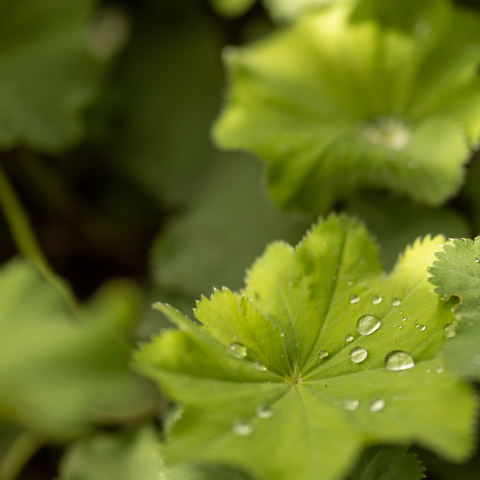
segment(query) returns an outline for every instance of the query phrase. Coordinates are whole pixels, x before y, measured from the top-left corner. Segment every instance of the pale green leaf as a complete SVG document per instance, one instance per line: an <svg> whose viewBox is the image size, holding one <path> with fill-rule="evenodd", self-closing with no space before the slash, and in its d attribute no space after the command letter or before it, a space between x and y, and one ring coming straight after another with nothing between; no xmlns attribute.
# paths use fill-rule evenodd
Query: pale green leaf
<svg viewBox="0 0 480 480"><path fill-rule="evenodd" d="M121 283L104 287L86 308L80 322L74 320L67 312L61 298L29 264L17 260L9 263L0 270L0 415L49 436L66 436L74 434L89 427L93 421L117 421L125 416L140 414L152 406L152 399L145 383L128 369L132 315L137 313L135 292L130 285Z"/></svg>
<svg viewBox="0 0 480 480"><path fill-rule="evenodd" d="M215 9L223 16L232 18L237 17L241 15L247 11L255 2L255 0L210 0Z"/></svg>
<svg viewBox="0 0 480 480"><path fill-rule="evenodd" d="M422 466L413 454L407 454L408 446L396 447L398 446L382 446L380 447L372 447L366 450L361 456L348 480L418 480L425 478Z"/></svg>
<svg viewBox="0 0 480 480"><path fill-rule="evenodd" d="M292 20L312 10L320 8L341 1L353 1L351 0L263 0L266 7L274 19L281 22L284 21Z"/></svg>
<svg viewBox="0 0 480 480"><path fill-rule="evenodd" d="M282 242L273 243L248 272L246 290L236 295L225 289L200 302L196 314L201 324L196 324L170 306L157 305L180 330L169 330L142 347L135 357L136 369L159 382L164 392L184 406L169 425L168 461L218 462L236 465L262 480L317 480L320 471L323 480L338 479L347 473L365 444L414 440L454 460L465 459L472 446L471 427L476 402L469 389L450 370L436 374L437 355L445 342L443 327L454 319L451 310L456 301L439 302L427 279L427 268L444 237L427 238L414 243L399 260L391 274L382 274L376 248L361 224L346 217L331 216L314 227L295 249ZM416 363L413 368L397 371L385 368L386 355L397 349L408 353ZM355 326L363 315L375 315L382 323L376 332L362 336ZM369 353L362 363L353 363L348 355L354 347L364 347Z"/></svg>
<svg viewBox="0 0 480 480"><path fill-rule="evenodd" d="M94 4L93 0L0 0L0 148L9 148L21 144L48 151L55 151L77 141L82 131L81 113L94 98L97 93L105 63L94 56L89 50L87 34Z"/></svg>
<svg viewBox="0 0 480 480"><path fill-rule="evenodd" d="M317 212L325 210L338 198L347 198L361 188L387 188L395 192L429 204L439 204L455 192L463 180L463 166L480 135L480 81L476 72L480 57L480 21L476 16L453 7L445 0L418 2L386 2L382 0L367 0L357 5L343 2L304 17L292 26L250 46L229 50L226 54L231 84L227 105L214 129L214 137L222 148L252 150L266 162L269 190L275 201L283 208Z"/></svg>
<svg viewBox="0 0 480 480"><path fill-rule="evenodd" d="M446 298L453 295L461 299L455 310L455 322L451 325L451 330L445 333L452 339L445 348L444 356L447 363L466 376L476 380L480 379L480 237L476 237L475 241L468 239L456 239L450 244L445 245L442 252L436 253L437 260L429 270L432 276L429 281L438 288L434 290Z"/></svg>

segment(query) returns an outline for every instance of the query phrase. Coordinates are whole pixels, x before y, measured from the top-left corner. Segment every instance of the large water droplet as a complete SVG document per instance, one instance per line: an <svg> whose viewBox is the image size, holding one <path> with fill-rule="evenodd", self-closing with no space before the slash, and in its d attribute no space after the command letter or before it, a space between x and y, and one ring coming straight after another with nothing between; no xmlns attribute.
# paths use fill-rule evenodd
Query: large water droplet
<svg viewBox="0 0 480 480"><path fill-rule="evenodd" d="M382 297L378 295L374 295L372 298L372 303L376 305L381 303L382 301Z"/></svg>
<svg viewBox="0 0 480 480"><path fill-rule="evenodd" d="M356 294L352 294L349 300L351 304L355 304L359 302L360 300L360 296Z"/></svg>
<svg viewBox="0 0 480 480"><path fill-rule="evenodd" d="M252 424L251 425L248 421L241 419L237 419L239 420L234 421L232 425L232 433L237 436L243 437L247 437L253 434L254 428Z"/></svg>
<svg viewBox="0 0 480 480"><path fill-rule="evenodd" d="M358 400L351 398L347 398L344 402L344 409L348 411L354 411L358 409L360 403Z"/></svg>
<svg viewBox="0 0 480 480"><path fill-rule="evenodd" d="M394 371L400 371L410 369L414 367L415 365L414 361L411 355L403 351L396 350L389 353L385 358L385 365L387 369Z"/></svg>
<svg viewBox="0 0 480 480"><path fill-rule="evenodd" d="M443 330L444 336L448 338L452 338L456 336L456 328L454 324L450 323L449 323L445 325Z"/></svg>
<svg viewBox="0 0 480 480"><path fill-rule="evenodd" d="M362 335L369 335L376 331L381 325L380 320L376 317L372 315L363 315L357 322L357 331Z"/></svg>
<svg viewBox="0 0 480 480"><path fill-rule="evenodd" d="M238 359L242 359L246 357L247 353L247 348L242 344L237 342L233 342L227 347L227 351L234 357Z"/></svg>
<svg viewBox="0 0 480 480"><path fill-rule="evenodd" d="M345 337L345 341L348 343L354 340L354 339L353 335L349 334L348 333Z"/></svg>
<svg viewBox="0 0 480 480"><path fill-rule="evenodd" d="M395 307L400 305L401 301L401 300L395 297L396 298L393 298L391 303L393 307L394 305Z"/></svg>
<svg viewBox="0 0 480 480"><path fill-rule="evenodd" d="M260 419L270 419L274 414L274 410L270 407L266 405L261 405L257 407L256 412L256 416Z"/></svg>
<svg viewBox="0 0 480 480"><path fill-rule="evenodd" d="M317 355L318 355L319 360L320 359L326 359L324 358L328 357L328 351L323 349L321 350L319 350Z"/></svg>
<svg viewBox="0 0 480 480"><path fill-rule="evenodd" d="M255 361L253 364L254 368L255 368L259 371L267 371L267 369L265 365L261 362L259 361Z"/></svg>
<svg viewBox="0 0 480 480"><path fill-rule="evenodd" d="M352 362L357 364L362 362L367 358L368 354L367 350L362 347L358 346L349 351L349 357Z"/></svg>
<svg viewBox="0 0 480 480"><path fill-rule="evenodd" d="M370 411L375 412L382 411L385 406L385 400L381 399L377 399L373 401L370 406Z"/></svg>

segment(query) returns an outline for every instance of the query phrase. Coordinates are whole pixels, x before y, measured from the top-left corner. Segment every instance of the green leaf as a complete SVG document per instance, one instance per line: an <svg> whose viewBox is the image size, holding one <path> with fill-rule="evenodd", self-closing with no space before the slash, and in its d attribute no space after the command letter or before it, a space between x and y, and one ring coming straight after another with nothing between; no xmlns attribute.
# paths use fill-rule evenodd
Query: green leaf
<svg viewBox="0 0 480 480"><path fill-rule="evenodd" d="M140 414L153 405L149 390L142 380L128 370L130 339L131 315L138 310L132 307L136 301L132 287L125 284L110 285L102 289L87 307L79 324L66 311L61 298L28 263L18 260L8 263L0 272L0 415L22 424L47 436L63 437L73 435L89 427L93 421L117 421L125 416Z"/></svg>
<svg viewBox="0 0 480 480"><path fill-rule="evenodd" d="M354 198L345 205L344 211L350 215L355 215L362 219L380 244L380 251L383 265L388 271L392 268L398 256L413 239L430 234L434 235L442 234L448 237L465 237L469 235L469 230L465 219L456 211L446 208L431 208L419 205L405 199L400 199L385 195L362 195Z"/></svg>
<svg viewBox="0 0 480 480"><path fill-rule="evenodd" d="M82 132L81 112L96 96L105 63L92 55L88 48L87 31L93 4L93 0L27 0L9 1L1 0L0 5L0 43L2 47L0 54L0 148L6 149L21 144L48 151L55 151L65 147L78 140Z"/></svg>
<svg viewBox="0 0 480 480"><path fill-rule="evenodd" d="M452 307L455 301L439 302L427 280L426 270L444 237L426 238L407 249L390 275L382 274L376 247L361 224L346 217L331 216L314 227L295 249L282 242L272 243L248 273L246 289L236 295L225 288L199 303L196 315L202 325L195 324L170 306L157 305L180 329L168 331L142 347L135 357L136 369L160 383L166 394L183 405L184 409L172 423L169 448L169 461L223 462L241 467L262 480L282 479L315 480L321 471L323 480L338 479L347 472L364 444L415 440L454 460L465 459L472 445L471 430L476 402L468 388L450 371L435 374L438 353L444 343L443 326L453 320ZM399 350L408 353L415 362L415 368L393 371L385 367L386 355ZM357 329L357 320L366 315L374 315L381 323L380 328L370 335L361 335ZM364 347L369 355L360 363L351 362L349 355L354 347Z"/></svg>
<svg viewBox="0 0 480 480"><path fill-rule="evenodd" d="M226 17L234 18L239 16L245 13L255 2L255 0L211 0L211 2L218 13Z"/></svg>
<svg viewBox="0 0 480 480"><path fill-rule="evenodd" d="M438 288L434 290L447 298L453 295L461 299L455 309L455 321L446 333L452 340L445 346L444 357L447 363L452 366L463 375L472 379L480 380L480 237L476 237L475 241L468 239L456 239L450 244L445 245L442 252L436 253L437 259L429 271L432 276L429 281Z"/></svg>
<svg viewBox="0 0 480 480"><path fill-rule="evenodd" d="M309 224L309 220L279 212L267 199L260 185L261 165L249 155L220 155L216 161L203 190L198 195L191 207L168 224L167 228L162 230L152 250L151 257L154 278L164 291L180 291L186 293L191 298L198 298L203 294L208 294L213 286L219 287L227 285L234 289L242 288L245 270L262 251L266 243L278 238L293 242L297 242Z"/></svg>
<svg viewBox="0 0 480 480"><path fill-rule="evenodd" d="M383 446L379 447L372 447L366 450L360 458L348 480L418 480L424 478L423 468L419 462L413 454L407 454L408 446L396 447L398 446Z"/></svg>
<svg viewBox="0 0 480 480"><path fill-rule="evenodd" d="M341 1L351 1L349 0L263 0L266 7L273 18L279 22L293 20L309 11L323 7L334 3L338 3Z"/></svg>
<svg viewBox="0 0 480 480"><path fill-rule="evenodd" d="M227 105L214 129L214 137L222 148L252 150L268 164L267 176L270 192L277 204L284 208L315 212L324 211L338 198L347 198L361 188L387 188L395 192L429 204L440 204L455 192L463 180L463 166L480 135L480 80L476 72L480 57L480 21L476 16L453 7L444 0L420 2L385 2L381 0L369 0L358 4L342 3L304 17L291 27L251 46L229 50L226 54L231 84Z"/></svg>

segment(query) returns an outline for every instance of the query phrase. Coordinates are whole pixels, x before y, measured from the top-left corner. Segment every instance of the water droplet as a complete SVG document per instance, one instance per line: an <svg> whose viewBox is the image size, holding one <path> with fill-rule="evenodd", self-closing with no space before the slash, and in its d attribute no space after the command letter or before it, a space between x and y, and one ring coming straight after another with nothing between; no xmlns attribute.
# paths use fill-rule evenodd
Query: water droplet
<svg viewBox="0 0 480 480"><path fill-rule="evenodd" d="M348 333L345 337L345 341L348 342L350 342L354 340L354 339L353 335L349 334Z"/></svg>
<svg viewBox="0 0 480 480"><path fill-rule="evenodd" d="M405 317L403 317L402 320L404 322L408 319Z"/></svg>
<svg viewBox="0 0 480 480"><path fill-rule="evenodd" d="M426 330L426 326L424 325L419 325L419 327L418 327L421 332L422 330L422 332Z"/></svg>
<svg viewBox="0 0 480 480"><path fill-rule="evenodd" d="M410 354L400 350L396 350L389 353L385 358L385 365L387 369L394 371L400 371L410 369L414 367L415 365L414 361Z"/></svg>
<svg viewBox="0 0 480 480"><path fill-rule="evenodd" d="M258 370L259 371L267 371L267 369L265 365L261 362L259 361L255 361L253 364L254 368Z"/></svg>
<svg viewBox="0 0 480 480"><path fill-rule="evenodd" d="M233 425L232 426L232 433L237 436L243 437L247 437L253 434L254 428L250 423L245 420L241 419L234 421Z"/></svg>
<svg viewBox="0 0 480 480"><path fill-rule="evenodd" d="M381 399L377 399L373 401L370 406L370 411L375 412L382 411L385 406L385 400Z"/></svg>
<svg viewBox="0 0 480 480"><path fill-rule="evenodd" d="M439 374L439 373L443 373L444 371L444 366L440 364L440 365L437 366L435 371Z"/></svg>
<svg viewBox="0 0 480 480"><path fill-rule="evenodd" d="M476 263L480 263L480 259L477 257L476 256L474 260L475 262Z"/></svg>
<svg viewBox="0 0 480 480"><path fill-rule="evenodd" d="M270 407L266 405L261 405L257 407L256 412L256 416L260 419L270 419L274 414L274 410Z"/></svg>
<svg viewBox="0 0 480 480"><path fill-rule="evenodd" d="M372 298L372 303L376 305L381 303L382 301L382 297L378 295L374 295Z"/></svg>
<svg viewBox="0 0 480 480"><path fill-rule="evenodd" d="M357 322L357 331L362 335L369 335L376 331L381 325L380 320L376 317L372 315L363 315Z"/></svg>
<svg viewBox="0 0 480 480"><path fill-rule="evenodd" d="M323 349L321 350L319 350L317 356L318 354L318 358L321 359L321 360L326 358L327 356L328 358L328 351Z"/></svg>
<svg viewBox="0 0 480 480"><path fill-rule="evenodd" d="M431 373L431 369L427 369L426 372L427 374Z"/></svg>
<svg viewBox="0 0 480 480"><path fill-rule="evenodd" d="M246 357L247 353L247 348L242 344L237 342L233 342L227 347L227 351L234 357L238 359L242 359Z"/></svg>
<svg viewBox="0 0 480 480"><path fill-rule="evenodd" d="M358 346L349 351L349 357L352 362L357 364L362 362L367 358L368 354L367 350L362 347Z"/></svg>
<svg viewBox="0 0 480 480"><path fill-rule="evenodd" d="M354 282L350 280L348 280L347 283L348 286L352 286Z"/></svg>
<svg viewBox="0 0 480 480"><path fill-rule="evenodd" d="M396 298L393 298L391 303L393 307L394 305L395 307L400 305L401 301L401 300L395 297Z"/></svg>
<svg viewBox="0 0 480 480"><path fill-rule="evenodd" d="M351 398L347 398L344 402L344 409L348 411L354 411L358 409L360 403L358 400Z"/></svg>
<svg viewBox="0 0 480 480"><path fill-rule="evenodd" d="M349 300L351 304L355 304L359 302L360 300L360 299L359 295L355 294L353 294L350 296L350 300Z"/></svg>
<svg viewBox="0 0 480 480"><path fill-rule="evenodd" d="M445 325L443 330L444 336L448 338L452 338L456 336L456 326L451 323L449 323Z"/></svg>
<svg viewBox="0 0 480 480"><path fill-rule="evenodd" d="M368 284L366 284L364 288L366 289L364 290L368 290L372 287Z"/></svg>

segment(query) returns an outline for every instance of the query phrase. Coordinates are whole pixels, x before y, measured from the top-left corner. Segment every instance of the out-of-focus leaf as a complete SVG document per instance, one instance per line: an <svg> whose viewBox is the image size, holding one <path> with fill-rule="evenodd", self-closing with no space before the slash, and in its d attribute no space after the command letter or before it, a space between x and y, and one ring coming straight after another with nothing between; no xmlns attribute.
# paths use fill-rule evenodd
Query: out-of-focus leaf
<svg viewBox="0 0 480 480"><path fill-rule="evenodd" d="M61 298L40 276L35 269L23 261L15 260L4 266L0 273L0 415L48 436L68 436L88 427L93 420L116 420L124 415L132 415L143 412L153 404L148 386L128 369L129 353L132 343L127 332L136 300L132 287L126 285L108 286L101 290L87 307L79 324L66 312Z"/></svg>
<svg viewBox="0 0 480 480"><path fill-rule="evenodd" d="M457 190L463 179L463 167L480 136L480 80L476 72L480 57L480 19L473 14L452 7L447 0L412 2L386 2L382 0L367 0L357 3L343 2L306 16L291 27L253 45L229 50L226 55L232 83L226 107L214 129L215 140L222 148L252 150L268 164L267 175L270 193L281 208L318 212L326 211L336 199L351 197L357 190L367 188L386 188L432 205L442 203Z"/></svg>
<svg viewBox="0 0 480 480"><path fill-rule="evenodd" d="M212 288L226 285L235 289L242 287L245 270L264 249L265 244L275 239L283 239L293 243L298 241L310 223L310 219L285 214L279 211L270 203L260 185L261 169L260 163L248 155L223 155L218 158L203 191L197 196L196 200L186 212L173 220L159 236L151 255L154 276L158 284L166 290L175 290L188 294L192 300L210 292Z"/></svg>
<svg viewBox="0 0 480 480"><path fill-rule="evenodd" d="M364 221L372 233L376 236L379 243L381 256L384 266L388 271L393 265L404 248L418 237L441 234L447 237L465 237L469 235L467 223L457 212L446 208L442 209L429 208L404 199L397 199L390 197L378 195L363 196L357 197L346 204L345 209L347 213L356 215Z"/></svg>
<svg viewBox="0 0 480 480"><path fill-rule="evenodd" d="M342 1L355 1L353 0L262 0L274 19L281 22L283 21L292 20L312 10Z"/></svg>
<svg viewBox="0 0 480 480"><path fill-rule="evenodd" d="M452 366L464 376L471 379L480 380L480 237L476 237L474 241L470 239L454 239L451 244L444 245L443 252L436 253L437 260L429 270L432 276L429 281L437 287L435 291L446 298L452 295L459 297L460 301L455 309L455 315L456 321L445 330L445 335L452 340L445 346L444 357L448 365Z"/></svg>
<svg viewBox="0 0 480 480"><path fill-rule="evenodd" d="M132 20L131 40L119 62L118 68L106 89L119 101L121 107L108 138L108 155L112 164L137 182L154 198L172 206L178 206L193 196L198 178L208 167L212 150L208 131L218 105L221 84L220 45L215 30L202 13L192 6L189 15L180 16L174 12L154 9L142 13Z"/></svg>
<svg viewBox="0 0 480 480"><path fill-rule="evenodd" d="M455 301L442 302L432 291L426 271L443 237L426 238L407 249L389 276L382 272L376 247L361 224L344 216L332 216L316 224L295 249L281 241L271 244L250 270L244 291L236 294L224 288L199 302L195 314L201 325L195 324L172 307L161 304L156 306L181 329L168 331L142 347L135 357L137 369L160 383L164 392L184 407L167 428L169 435L168 457L170 461L222 462L240 466L263 480L318 480L340 479L345 475L364 445L371 443L417 441L454 460L466 459L472 447L472 427L476 406L474 395L452 370L436 373L438 353L446 341L442 327L453 320L451 309Z"/></svg>
<svg viewBox="0 0 480 480"><path fill-rule="evenodd" d="M81 113L97 93L105 63L94 57L88 48L87 32L94 2L90 0L0 0L0 148L9 148L22 143L45 151L54 151L67 146L78 139L82 131Z"/></svg>
<svg viewBox="0 0 480 480"><path fill-rule="evenodd" d="M257 0L210 0L216 10L222 15L226 17L236 17L241 15L247 11L255 2Z"/></svg>
<svg viewBox="0 0 480 480"><path fill-rule="evenodd" d="M383 446L368 448L362 455L347 480L419 480L424 478L423 468L420 463L413 454L407 454L408 446Z"/></svg>

